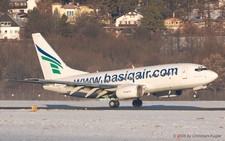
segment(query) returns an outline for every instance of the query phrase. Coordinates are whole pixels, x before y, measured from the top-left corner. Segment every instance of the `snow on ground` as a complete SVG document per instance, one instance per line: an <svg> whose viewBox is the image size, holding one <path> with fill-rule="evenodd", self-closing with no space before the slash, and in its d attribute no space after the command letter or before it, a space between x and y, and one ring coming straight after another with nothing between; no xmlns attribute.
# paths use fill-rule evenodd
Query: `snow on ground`
<svg viewBox="0 0 225 141"><path fill-rule="evenodd" d="M58 109L50 110L39 110L36 112L30 112L30 110L20 109L22 110L0 110L0 141L70 141L79 140L84 141L88 140L97 141L134 141L141 140L145 141L154 140L175 140L173 141L182 140L194 140L225 141L225 111L186 111L182 110L178 111L167 110L163 111L159 110L141 110L141 108L138 110L56 110ZM63 105L91 107L92 106L99 107L103 106L104 107L108 106L108 102L90 101L13 101L0 101L0 107L17 106L23 107L35 105L43 107L47 105ZM219 107L223 108L225 105L224 101L217 102L215 101L195 101L190 102L160 101L148 102L144 101L144 105L151 105L169 107L175 106L212 107ZM121 106L131 106L131 101L121 101Z"/></svg>

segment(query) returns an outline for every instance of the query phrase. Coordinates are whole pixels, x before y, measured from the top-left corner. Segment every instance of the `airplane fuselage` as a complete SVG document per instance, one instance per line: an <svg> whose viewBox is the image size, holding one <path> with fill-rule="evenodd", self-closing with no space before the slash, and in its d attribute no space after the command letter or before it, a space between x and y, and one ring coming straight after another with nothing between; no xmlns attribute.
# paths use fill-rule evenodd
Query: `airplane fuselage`
<svg viewBox="0 0 225 141"><path fill-rule="evenodd" d="M77 75L72 76L61 79L64 80L79 83L91 83L110 84L114 84L119 86L122 85L127 85L136 84L145 86L145 93L152 93L169 90L178 90L201 87L211 82L215 78L214 74L211 70L207 70L206 68L201 65L188 63L181 63L177 64L169 64L152 66L146 67L126 69L119 70L113 71L100 72L82 75L77 76ZM44 86L45 89L54 91L62 93L69 93L70 91L68 87L61 85L56 86L56 89L53 85ZM202 66L205 69L201 70Z"/></svg>

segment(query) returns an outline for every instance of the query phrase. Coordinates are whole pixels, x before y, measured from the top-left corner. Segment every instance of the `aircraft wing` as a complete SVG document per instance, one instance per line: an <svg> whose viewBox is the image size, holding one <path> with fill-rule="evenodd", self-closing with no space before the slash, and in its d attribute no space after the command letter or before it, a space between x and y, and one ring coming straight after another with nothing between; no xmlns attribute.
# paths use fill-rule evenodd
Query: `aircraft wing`
<svg viewBox="0 0 225 141"><path fill-rule="evenodd" d="M30 78L22 80L8 79L6 81L20 82L29 83L43 84L41 85L48 84L63 84L69 86L74 86L74 87L78 86L82 86L86 87L93 88L108 89L117 88L117 85L108 84L104 84L90 83L80 83L68 81L52 80L43 79L33 78Z"/></svg>

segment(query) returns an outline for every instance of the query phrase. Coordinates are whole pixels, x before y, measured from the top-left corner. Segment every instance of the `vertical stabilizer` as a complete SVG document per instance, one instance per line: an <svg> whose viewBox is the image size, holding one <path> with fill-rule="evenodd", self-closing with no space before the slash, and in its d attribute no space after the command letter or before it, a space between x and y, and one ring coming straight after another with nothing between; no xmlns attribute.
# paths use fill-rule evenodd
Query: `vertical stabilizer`
<svg viewBox="0 0 225 141"><path fill-rule="evenodd" d="M42 36L40 33L33 33L32 36L38 57L42 70L43 74L45 79L55 79L59 78L68 77L74 75L88 74L85 72L69 68L56 53L52 48Z"/></svg>

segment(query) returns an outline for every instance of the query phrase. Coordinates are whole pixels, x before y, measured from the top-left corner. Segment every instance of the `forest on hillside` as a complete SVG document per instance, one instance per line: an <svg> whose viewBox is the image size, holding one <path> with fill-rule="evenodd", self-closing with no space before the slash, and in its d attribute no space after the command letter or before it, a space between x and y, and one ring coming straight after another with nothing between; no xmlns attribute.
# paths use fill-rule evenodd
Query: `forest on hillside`
<svg viewBox="0 0 225 141"><path fill-rule="evenodd" d="M93 26L88 24L84 26L83 30L75 33L75 37L64 37L60 35L54 35L44 36L51 46L52 46L65 62L70 67L81 70L91 72L119 69L135 67L171 63L181 63L186 62L202 64L215 71L219 74L219 78L211 84L209 86L209 90L206 92L212 95L217 95L221 93L220 99L221 98L224 88L225 54L225 46L224 42L225 38L223 35L219 35L213 31L207 30L195 31L195 36L182 36L178 34L165 35L163 34L156 34L152 35L149 33L144 34L137 31L133 36L125 36L123 35L116 37L112 34L107 33L99 28L95 30ZM31 38L18 41L6 40L0 40L1 49L0 54L0 88L2 94L15 94L22 94L26 93L33 94L32 96L37 96L37 94L50 93L42 90L40 85L5 82L5 79L43 78L43 77L33 44ZM190 99L193 95L185 95L185 99ZM28 97L20 95L25 99ZM93 30L84 30L86 29L93 29Z"/></svg>
<svg viewBox="0 0 225 141"><path fill-rule="evenodd" d="M57 13L51 16L51 9L46 8L50 3L39 2L37 8L31 10L24 30L21 32L22 40L0 40L0 99L47 100L71 100L73 98L55 94L43 90L40 85L8 82L4 79L44 78L43 77L31 37L31 33L40 32L46 39L68 66L79 70L92 72L119 69L135 67L172 63L183 63L185 62L202 64L219 74L219 78L209 85L209 90L200 91L200 100L225 100L224 92L225 86L224 80L225 76L225 29L216 29L211 27L199 28L191 23L187 23L182 30L177 30L176 32L172 32L165 30L156 30L142 26L138 27L130 36L121 35L116 37L114 33L108 33L104 31L103 26L99 19L92 15L83 15L77 19L76 24L72 25L66 22L68 17L64 16L60 17ZM184 91L183 95L177 98L172 98L172 100L193 100L192 95L193 91ZM157 100L157 98L150 96L151 97L143 97L148 100Z"/></svg>

